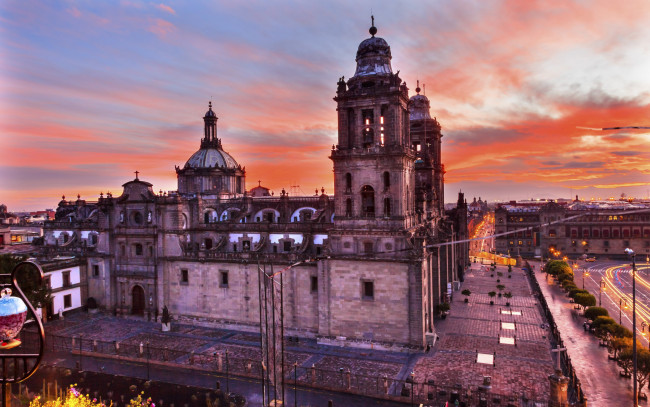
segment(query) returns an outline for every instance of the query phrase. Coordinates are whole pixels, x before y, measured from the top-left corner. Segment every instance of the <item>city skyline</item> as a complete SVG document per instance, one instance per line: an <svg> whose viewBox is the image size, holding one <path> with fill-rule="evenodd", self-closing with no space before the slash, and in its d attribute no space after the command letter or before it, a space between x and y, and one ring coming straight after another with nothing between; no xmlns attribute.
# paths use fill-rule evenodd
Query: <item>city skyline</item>
<svg viewBox="0 0 650 407"><path fill-rule="evenodd" d="M576 128L650 124L650 81L648 3L574 2L532 3L506 2L412 2L408 7L380 2L309 4L291 2L238 4L122 1L118 3L9 1L0 5L2 32L0 39L0 125L5 152L0 168L0 199L11 211L53 208L62 196L95 200L101 192L120 193L122 184L135 177L135 170L157 190L176 190L175 165L180 166L198 149L209 99L219 119L218 132L224 147L247 171L247 190L257 185L258 181L277 192L297 184L307 195L320 186L333 193L332 164L328 157L332 144L336 144L336 80L354 74L356 48L368 36L371 8L379 33L392 48L392 66L407 83L413 96L418 79L431 103L431 113L443 125L442 157L446 172L446 202L455 201L458 191L491 201L535 198L635 196L646 197L650 188L647 129L600 132Z"/></svg>

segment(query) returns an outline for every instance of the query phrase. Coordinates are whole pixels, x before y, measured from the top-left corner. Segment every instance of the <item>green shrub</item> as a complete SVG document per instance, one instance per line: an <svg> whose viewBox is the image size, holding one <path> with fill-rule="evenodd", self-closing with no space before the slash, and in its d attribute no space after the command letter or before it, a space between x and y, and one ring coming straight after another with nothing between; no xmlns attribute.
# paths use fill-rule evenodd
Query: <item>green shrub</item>
<svg viewBox="0 0 650 407"><path fill-rule="evenodd" d="M609 315L607 309L600 307L592 306L587 309L584 314L586 318L593 321L594 320L598 317L601 316L608 317Z"/></svg>
<svg viewBox="0 0 650 407"><path fill-rule="evenodd" d="M556 276L563 273L569 273L573 275L572 269L567 262L560 260L552 260L547 263L544 270L548 274Z"/></svg>
<svg viewBox="0 0 650 407"><path fill-rule="evenodd" d="M575 296L578 294L588 294L590 293L586 290L581 289L576 287L568 291L569 297L574 299L575 301Z"/></svg>
<svg viewBox="0 0 650 407"><path fill-rule="evenodd" d="M589 293L577 292L574 297L575 303L585 308L596 305L596 298L591 294Z"/></svg>
<svg viewBox="0 0 650 407"><path fill-rule="evenodd" d="M463 289L465 290L461 291L461 294L467 296L467 297L471 295L471 291L468 289Z"/></svg>

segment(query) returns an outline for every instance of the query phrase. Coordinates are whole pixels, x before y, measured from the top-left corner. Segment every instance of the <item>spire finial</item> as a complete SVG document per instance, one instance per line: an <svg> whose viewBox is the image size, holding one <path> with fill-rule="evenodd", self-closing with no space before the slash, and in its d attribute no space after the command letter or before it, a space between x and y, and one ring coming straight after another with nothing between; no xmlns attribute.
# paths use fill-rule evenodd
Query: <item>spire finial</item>
<svg viewBox="0 0 650 407"><path fill-rule="evenodd" d="M372 23L370 30L369 28L369 32L373 38L377 32L377 28L374 25L374 15L371 15L371 19Z"/></svg>
<svg viewBox="0 0 650 407"><path fill-rule="evenodd" d="M139 175L139 171L136 170L135 173L136 176L135 180L139 180L138 175Z"/></svg>
<svg viewBox="0 0 650 407"><path fill-rule="evenodd" d="M210 99L209 104L209 108L211 111L212 107L212 102Z"/></svg>
<svg viewBox="0 0 650 407"><path fill-rule="evenodd" d="M418 94L419 94L421 90L419 84L419 78L417 81L416 89L415 89L417 93Z"/></svg>

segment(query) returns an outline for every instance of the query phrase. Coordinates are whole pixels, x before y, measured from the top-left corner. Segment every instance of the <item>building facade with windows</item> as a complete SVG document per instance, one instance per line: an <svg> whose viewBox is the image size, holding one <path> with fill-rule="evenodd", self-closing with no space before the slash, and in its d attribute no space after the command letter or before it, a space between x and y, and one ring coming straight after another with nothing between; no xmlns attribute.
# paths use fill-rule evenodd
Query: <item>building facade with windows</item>
<svg viewBox="0 0 650 407"><path fill-rule="evenodd" d="M531 203L527 202L502 205L495 210L496 249L500 253L527 257L538 256L549 257L551 249L574 259L587 256L593 256L605 258L623 258L625 248L631 248L639 255L645 257L650 256L650 202L619 201L585 202L577 199L571 203L561 204L554 202ZM502 236L498 234L512 232Z"/></svg>
<svg viewBox="0 0 650 407"><path fill-rule="evenodd" d="M86 304L87 296L87 260L84 258L71 256L68 258L62 257L39 261L44 273L44 283L51 291L51 303L41 310L43 319L50 319L56 316L62 316L69 311L78 310Z"/></svg>
<svg viewBox="0 0 650 407"><path fill-rule="evenodd" d="M291 196L284 190L276 196L260 185L247 192L245 188L245 169L225 150L217 131L217 118L211 104L203 118L204 129L199 148L182 167L176 167L178 191L156 193L152 185L138 177L124 184L121 195L101 194L96 202L61 200L54 221L46 223L45 250L79 253L87 259L88 292L104 308L130 314L151 315L166 305L176 319L201 324L249 330L259 330L260 295L259 270L282 272L285 331L293 335L319 338L322 342L335 341L386 343L396 345L422 346L436 333L433 320L437 304L446 299L448 283L459 280L468 262L467 243L439 247L435 244L467 239L467 205L461 193L455 211L444 212L444 167L441 160L441 126L429 113L429 100L417 90L410 98L406 84L392 71L390 46L371 28L369 37L358 46L356 72L349 80L339 79L336 90L338 138L330 153L334 171L334 195L327 195L322 187L311 196Z"/></svg>

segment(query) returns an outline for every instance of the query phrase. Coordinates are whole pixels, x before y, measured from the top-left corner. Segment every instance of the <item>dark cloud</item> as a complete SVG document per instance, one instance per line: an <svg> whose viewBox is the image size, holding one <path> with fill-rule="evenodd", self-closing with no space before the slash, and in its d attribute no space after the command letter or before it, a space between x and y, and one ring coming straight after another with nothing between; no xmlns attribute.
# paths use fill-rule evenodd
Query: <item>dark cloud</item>
<svg viewBox="0 0 650 407"><path fill-rule="evenodd" d="M637 156L642 154L641 152L635 151L613 151L610 153L619 156Z"/></svg>

